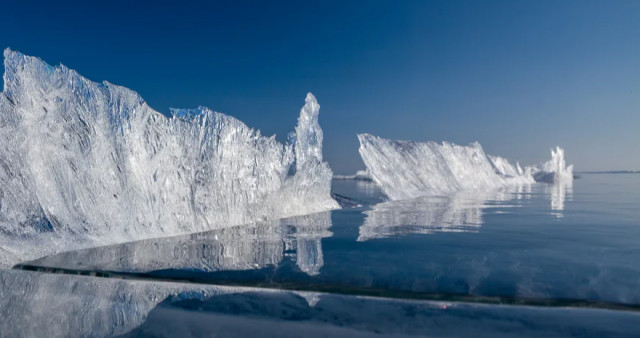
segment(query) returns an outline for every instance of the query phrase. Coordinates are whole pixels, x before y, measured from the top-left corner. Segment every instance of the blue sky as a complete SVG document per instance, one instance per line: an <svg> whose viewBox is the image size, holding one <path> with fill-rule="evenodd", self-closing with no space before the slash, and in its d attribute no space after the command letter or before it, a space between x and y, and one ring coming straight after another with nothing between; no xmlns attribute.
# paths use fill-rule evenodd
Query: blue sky
<svg viewBox="0 0 640 338"><path fill-rule="evenodd" d="M364 166L359 158L356 133L366 132L392 139L450 141L458 144L479 141L487 152L529 165L549 158L549 149L558 144L566 149L568 161L581 170L640 169L640 1L319 1L315 3L287 1L158 1L130 4L126 1L8 1L2 3L0 14L0 45L39 57L52 64L62 63L95 81L105 80L137 90L154 109L167 113L169 107L195 107L201 104L237 117L249 125L282 139L293 129L306 92L314 92L321 105L320 121L325 135L325 157L336 173L350 173Z"/></svg>

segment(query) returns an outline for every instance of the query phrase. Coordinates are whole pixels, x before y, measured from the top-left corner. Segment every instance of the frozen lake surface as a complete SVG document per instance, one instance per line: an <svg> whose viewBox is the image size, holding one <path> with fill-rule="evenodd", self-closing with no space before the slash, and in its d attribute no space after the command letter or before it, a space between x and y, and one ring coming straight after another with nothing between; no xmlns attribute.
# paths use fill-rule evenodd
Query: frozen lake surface
<svg viewBox="0 0 640 338"><path fill-rule="evenodd" d="M446 196L388 202L373 183L349 180L334 180L332 192L344 197L342 202L356 207L181 236L159 238L63 253L19 264L12 270L0 270L0 336L27 335L120 335L197 335L206 333L275 336L370 335L376 333L392 335L514 336L633 336L640 332L640 180L639 174L585 174L570 185L537 184L491 192L467 192Z"/></svg>

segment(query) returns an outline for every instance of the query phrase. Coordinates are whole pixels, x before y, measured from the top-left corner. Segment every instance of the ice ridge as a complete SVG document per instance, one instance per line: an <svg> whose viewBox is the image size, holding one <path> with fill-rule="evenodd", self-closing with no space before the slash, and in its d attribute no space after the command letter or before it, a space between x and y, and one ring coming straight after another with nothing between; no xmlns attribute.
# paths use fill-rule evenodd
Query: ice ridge
<svg viewBox="0 0 640 338"><path fill-rule="evenodd" d="M52 253L61 249L41 238L45 234L66 246L79 241L68 241L67 235L79 236L86 240L109 243L212 229L256 221L311 213L335 208L339 205L330 197L331 169L322 159L322 131L318 123L319 105L312 94L308 94L297 125L288 142L283 145L273 137L266 137L233 117L202 107L195 109L174 109L168 117L150 108L136 92L107 82L95 83L62 65L53 67L39 59L6 49L4 53L4 88L0 96L0 202L0 263L25 258L16 243L35 238Z"/></svg>
<svg viewBox="0 0 640 338"><path fill-rule="evenodd" d="M518 162L514 167L507 159L486 154L480 144L476 142L464 147L447 142L421 142L389 140L368 134L359 134L360 147L359 151L370 176L390 199L397 200L426 196L444 195L467 190L485 190L497 189L512 185L530 184L539 181L555 182L560 181L573 181L572 166L566 166L564 159L564 151L558 147L552 154L552 159L540 165L522 168Z"/></svg>
<svg viewBox="0 0 640 338"><path fill-rule="evenodd" d="M573 165L566 165L564 155L564 149L557 147L551 150L551 159L537 166L534 166L530 169L536 181L553 183L556 182L572 182L573 178Z"/></svg>

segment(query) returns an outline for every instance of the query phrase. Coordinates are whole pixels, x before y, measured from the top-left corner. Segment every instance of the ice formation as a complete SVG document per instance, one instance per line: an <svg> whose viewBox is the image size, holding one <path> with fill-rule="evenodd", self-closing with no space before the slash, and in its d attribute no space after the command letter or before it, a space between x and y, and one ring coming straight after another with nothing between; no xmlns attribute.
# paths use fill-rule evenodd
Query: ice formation
<svg viewBox="0 0 640 338"><path fill-rule="evenodd" d="M391 200L396 200L433 195L444 195L467 190L486 190L497 189L512 185L530 184L543 178L548 181L572 180L572 166L565 167L564 152L560 148L552 152L552 160L539 166L521 168L518 162L515 167L506 159L486 154L479 143L475 142L467 146L461 146L446 142L441 143L430 142L397 141L385 139L368 134L359 134L360 147L359 151L371 177Z"/></svg>
<svg viewBox="0 0 640 338"><path fill-rule="evenodd" d="M535 180L541 182L550 182L548 183L560 182L565 183L573 181L573 165L566 166L564 155L564 150L557 146L555 150L551 149L551 159L541 165L535 166L530 169Z"/></svg>
<svg viewBox="0 0 640 338"><path fill-rule="evenodd" d="M343 180L352 180L367 181L371 181L371 179L369 173L365 170L358 170L355 174L351 175L334 175L333 177L334 179Z"/></svg>
<svg viewBox="0 0 640 338"><path fill-rule="evenodd" d="M423 143L407 141L393 141L367 134L359 134L360 153L371 177L382 189L389 198L393 200L411 198L428 195L444 195L459 191L499 188L509 184L523 184L533 182L533 178L527 175L509 175L517 172L517 168L513 167L507 160L495 157L497 165L485 154L479 143L473 143L468 146L461 146L445 142L441 144L430 142Z"/></svg>
<svg viewBox="0 0 640 338"><path fill-rule="evenodd" d="M172 110L170 118L151 109L136 92L107 82L95 83L64 66L52 67L37 58L6 49L4 53L4 90L0 96L0 253L0 265L19 259L36 257L21 257L13 241L48 234L52 240L40 239L45 251L58 251L77 242L62 234L72 234L88 240L111 243L156 236L198 231L337 208L337 204L330 196L331 170L322 159L322 131L318 123L319 106L313 94L308 94L294 133L287 144L281 144L273 137L266 137L233 117L202 107L188 110Z"/></svg>

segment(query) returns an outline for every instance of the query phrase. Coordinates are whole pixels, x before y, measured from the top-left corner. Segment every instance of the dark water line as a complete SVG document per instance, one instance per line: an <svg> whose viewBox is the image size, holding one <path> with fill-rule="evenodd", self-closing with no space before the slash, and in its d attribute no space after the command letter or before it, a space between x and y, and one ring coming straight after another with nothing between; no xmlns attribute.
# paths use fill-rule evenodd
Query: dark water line
<svg viewBox="0 0 640 338"><path fill-rule="evenodd" d="M301 285L297 283L286 283L280 282L276 283L254 282L250 281L244 282L224 280L214 281L204 281L194 278L185 278L159 277L144 273L119 272L104 270L88 270L70 269L22 264L17 264L12 269L54 274L60 274L129 280L182 283L236 287L247 287L296 291L317 292L356 296L362 296L406 300L413 300L457 302L491 305L507 305L545 307L560 307L594 309L623 311L640 312L640 305L602 301L575 299L555 299L475 295L469 294L451 294L416 292L397 290L391 290L378 288L354 287L339 285Z"/></svg>

